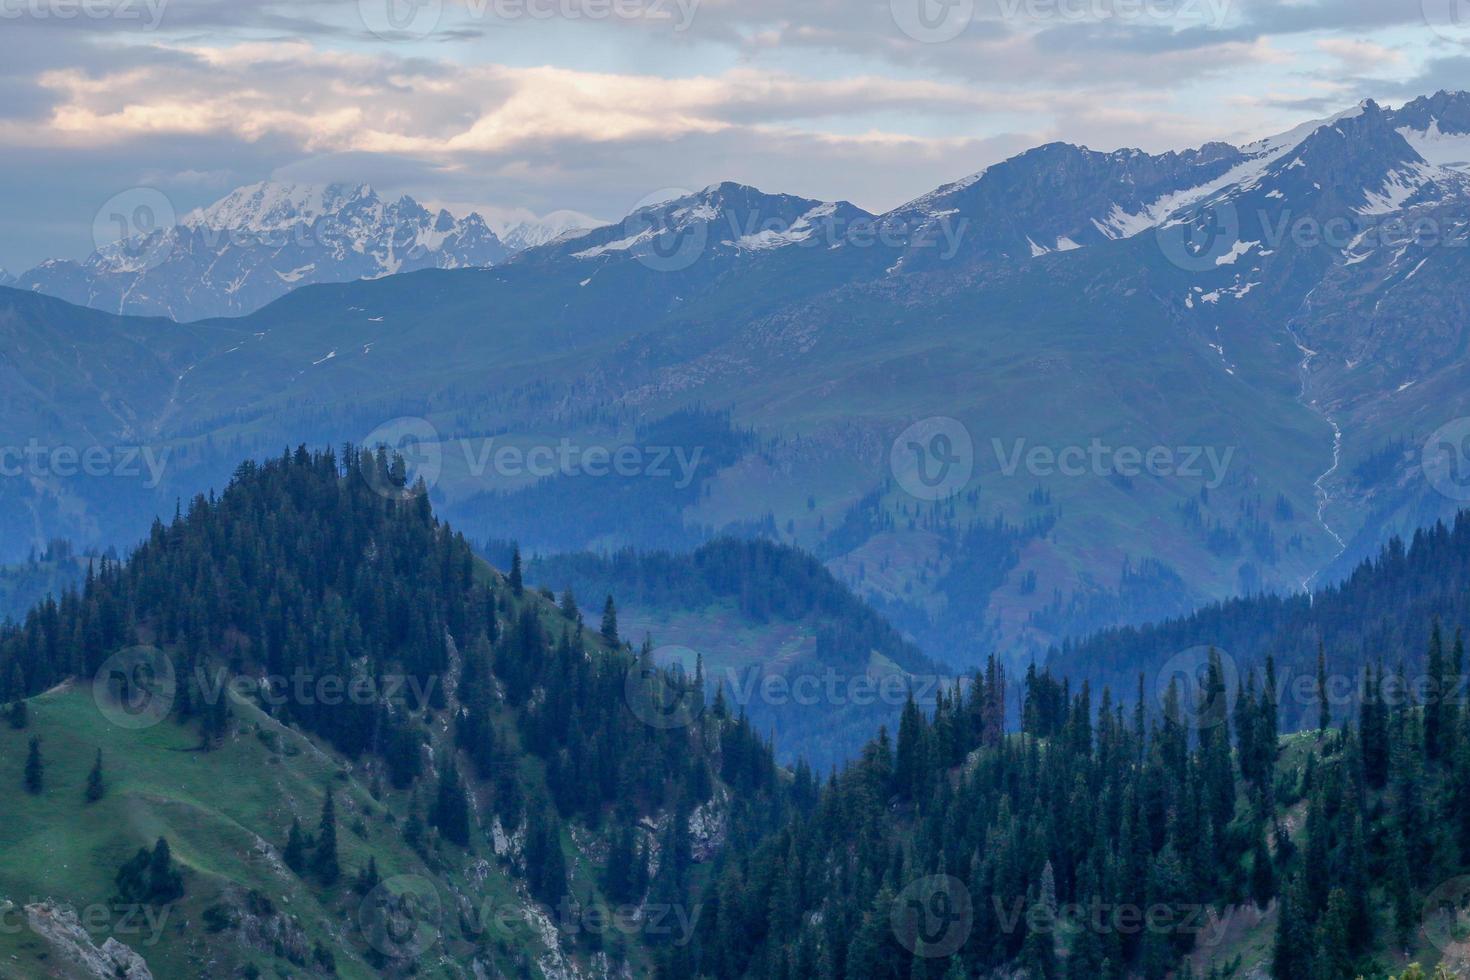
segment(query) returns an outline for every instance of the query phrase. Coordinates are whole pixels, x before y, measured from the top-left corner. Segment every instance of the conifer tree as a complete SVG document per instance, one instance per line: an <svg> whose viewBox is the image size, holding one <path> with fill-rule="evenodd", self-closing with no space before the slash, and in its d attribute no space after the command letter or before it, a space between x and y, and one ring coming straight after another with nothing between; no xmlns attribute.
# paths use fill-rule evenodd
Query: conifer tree
<svg viewBox="0 0 1470 980"><path fill-rule="evenodd" d="M88 802L95 802L103 798L105 794L105 785L103 771L101 750L99 749L96 754L94 765L89 774L86 787L85 797Z"/></svg>
<svg viewBox="0 0 1470 980"><path fill-rule="evenodd" d="M175 901L185 893L181 873L174 868L169 845L164 837L159 837L149 860L149 900L155 904L163 905Z"/></svg>
<svg viewBox="0 0 1470 980"><path fill-rule="evenodd" d="M511 569L509 575L509 582L512 593L518 600L524 593L522 562L521 552L517 544L513 551Z"/></svg>
<svg viewBox="0 0 1470 980"><path fill-rule="evenodd" d="M365 895L373 891L381 882L381 878L374 856L370 856L369 862L358 875L354 883L354 890L359 894Z"/></svg>
<svg viewBox="0 0 1470 980"><path fill-rule="evenodd" d="M470 822L468 800L456 767L449 761L441 771L435 800L431 813L431 824L448 840L462 847L468 847L470 838Z"/></svg>
<svg viewBox="0 0 1470 980"><path fill-rule="evenodd" d="M601 635L608 643L616 646L620 643L616 607L612 595L608 595L604 607L601 626Z"/></svg>
<svg viewBox="0 0 1470 980"><path fill-rule="evenodd" d="M1436 620L1432 628L1425 666L1427 683L1425 687L1426 699L1424 706L1424 737L1426 758L1434 762L1440 758L1445 734L1445 718L1450 692L1442 687L1449 678L1440 623Z"/></svg>
<svg viewBox="0 0 1470 980"><path fill-rule="evenodd" d="M307 841L299 820L293 818L286 845L282 853L282 860L285 865L299 876L305 873L307 866Z"/></svg>
<svg viewBox="0 0 1470 980"><path fill-rule="evenodd" d="M341 873L338 855L337 830L333 792L329 787L323 804L312 863L312 870L323 883L329 886L336 883Z"/></svg>
<svg viewBox="0 0 1470 980"><path fill-rule="evenodd" d="M37 795L41 793L43 786L44 767L40 751L40 739L34 736L30 738L27 758L24 769L24 785L27 792L33 795Z"/></svg>
<svg viewBox="0 0 1470 980"><path fill-rule="evenodd" d="M1316 694L1319 710L1317 730L1324 734L1331 726L1331 709L1329 701L1325 648L1325 643L1319 643L1317 662L1316 686Z"/></svg>
<svg viewBox="0 0 1470 980"><path fill-rule="evenodd" d="M571 621L576 622L580 620L580 612L572 590L569 585L561 594L559 605L560 611L564 617Z"/></svg>

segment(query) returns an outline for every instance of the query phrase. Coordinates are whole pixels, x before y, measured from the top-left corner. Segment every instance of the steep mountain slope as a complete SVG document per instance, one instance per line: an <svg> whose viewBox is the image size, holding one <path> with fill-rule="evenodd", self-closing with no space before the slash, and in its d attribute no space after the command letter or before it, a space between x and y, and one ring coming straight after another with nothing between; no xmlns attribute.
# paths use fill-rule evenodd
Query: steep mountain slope
<svg viewBox="0 0 1470 980"><path fill-rule="evenodd" d="M476 561L463 538L432 517L424 497L404 482L403 461L348 449L343 459L304 451L240 468L228 488L154 530L125 564L102 562L80 590L36 608L19 627L0 627L0 700L11 723L0 734L0 778L16 789L0 801L0 899L24 908L28 928L4 930L0 948L29 972L111 940L133 949L158 977L322 974L569 977L644 975L650 949L688 934L691 890L725 840L755 830L816 792L807 772L778 777L768 745L684 674L663 672L614 638L585 631L554 606ZM45 924L66 917L72 907L96 941L67 943ZM165 855L128 872L126 859L162 839ZM129 909L164 925L139 934ZM87 775L101 749L99 778Z"/></svg>
<svg viewBox="0 0 1470 980"><path fill-rule="evenodd" d="M433 272L299 290L253 316L215 328L219 342L190 365L159 433L184 452L166 494L205 485L238 455L273 453L285 441L412 437L424 449L437 503L479 540L506 523L530 524L538 497L554 504L556 542L523 542L537 551L692 546L722 531L770 536L815 552L930 652L969 665L990 646L1021 659L1107 624L1165 617L1240 591L1297 590L1373 551L1384 532L1450 514L1460 501L1418 451L1426 436L1469 410L1459 376L1465 250L1452 247L1469 191L1449 149L1421 155L1430 138L1453 142L1470 96L1443 93L1394 111L1370 103L1253 144L1160 155L1045 146L884 216L725 184L639 211L621 223L523 251L496 269ZM688 473L595 475L561 460L563 446L575 456L626 449L648 462L662 450L710 450ZM714 408L728 424L687 426L681 420ZM1436 244L1402 232L1424 221L1440 234ZM525 465L528 453L558 457L549 470ZM639 514L619 535L615 512Z"/></svg>
<svg viewBox="0 0 1470 980"><path fill-rule="evenodd" d="M142 533L166 491L159 490L175 457L160 436L177 406L175 398L192 363L235 335L227 329L180 325L165 319L122 318L78 307L34 293L0 288L0 473L0 562L17 562L58 536L93 544L103 539L120 545Z"/></svg>
<svg viewBox="0 0 1470 980"><path fill-rule="evenodd" d="M503 260L509 253L477 213L458 218L446 211L430 212L408 196L385 202L367 185L308 186L267 182L237 189L219 201L165 227L129 227L128 238L100 249L83 261L51 260L20 275L14 285L113 313L169 317L180 322L250 313L302 285L373 278L420 269L487 267Z"/></svg>

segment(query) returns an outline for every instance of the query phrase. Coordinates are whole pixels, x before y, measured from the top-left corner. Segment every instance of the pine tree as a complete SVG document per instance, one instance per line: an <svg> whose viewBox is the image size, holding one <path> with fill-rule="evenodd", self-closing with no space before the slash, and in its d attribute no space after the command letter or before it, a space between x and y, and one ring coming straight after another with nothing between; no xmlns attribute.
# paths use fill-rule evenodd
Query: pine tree
<svg viewBox="0 0 1470 980"><path fill-rule="evenodd" d="M145 848L140 848L133 857L120 868L115 879L120 900L127 903L166 905L181 898L185 892L182 873L173 866L171 851L166 839L160 837L151 853Z"/></svg>
<svg viewBox="0 0 1470 980"><path fill-rule="evenodd" d="M1298 878L1290 884L1282 901L1273 957L1272 974L1279 980L1293 980L1312 977L1311 962L1311 935L1302 882Z"/></svg>
<svg viewBox="0 0 1470 980"><path fill-rule="evenodd" d="M1408 853L1403 834L1395 827L1389 833L1385 888L1399 944L1406 944L1411 935L1420 911L1415 902Z"/></svg>
<svg viewBox="0 0 1470 980"><path fill-rule="evenodd" d="M524 589L521 552L517 544L513 551L511 569L509 575L509 582L513 595L519 599L524 595Z"/></svg>
<svg viewBox="0 0 1470 980"><path fill-rule="evenodd" d="M1316 681L1316 695L1319 707L1318 732L1325 733L1331 726L1331 709L1329 700L1325 648L1325 644L1319 642Z"/></svg>
<svg viewBox="0 0 1470 980"><path fill-rule="evenodd" d="M425 852L425 829L424 822L418 808L415 804L410 810L409 814L404 826L404 839L411 849L423 856Z"/></svg>
<svg viewBox="0 0 1470 980"><path fill-rule="evenodd" d="M615 646L619 644L619 636L617 615L615 603L612 596L608 594L604 608L601 626L601 635L608 643Z"/></svg>
<svg viewBox="0 0 1470 980"><path fill-rule="evenodd" d="M341 873L338 855L337 832L333 792L329 786L323 805L312 863L312 870L324 884L329 886L336 883Z"/></svg>
<svg viewBox="0 0 1470 980"><path fill-rule="evenodd" d="M376 864L375 857L370 856L369 862L359 874L354 883L354 890L359 894L365 895L373 891L381 882L381 877Z"/></svg>
<svg viewBox="0 0 1470 980"><path fill-rule="evenodd" d="M165 839L160 836L149 860L148 878L149 882L148 900L155 904L162 905L175 901L185 893L181 873L173 867L170 847Z"/></svg>
<svg viewBox="0 0 1470 980"><path fill-rule="evenodd" d="M1270 853L1263 834L1257 834L1252 864L1251 885L1251 897L1258 908L1264 909L1275 895L1276 889L1275 877Z"/></svg>
<svg viewBox="0 0 1470 980"><path fill-rule="evenodd" d="M38 795L42 792L44 769L40 749L40 739L34 736L30 738L28 754L24 769L24 785L27 792L33 795Z"/></svg>
<svg viewBox="0 0 1470 980"><path fill-rule="evenodd" d="M1424 730L1425 752L1426 758L1434 762L1441 757L1446 731L1445 716L1450 692L1442 689L1448 674L1440 623L1436 621L1433 626L1426 661L1426 700L1424 706Z"/></svg>
<svg viewBox="0 0 1470 980"><path fill-rule="evenodd" d="M561 594L559 605L560 611L564 617L571 621L576 622L580 620L580 612L572 590L569 585Z"/></svg>
<svg viewBox="0 0 1470 980"><path fill-rule="evenodd" d="M282 854L282 859L286 866L299 876L305 873L307 865L307 841L302 829L299 819L294 819L289 832L287 843Z"/></svg>
<svg viewBox="0 0 1470 980"><path fill-rule="evenodd" d="M99 749L96 754L94 765L89 774L85 793L85 797L88 802L95 802L103 798L105 794L105 785L103 771L101 750Z"/></svg>
<svg viewBox="0 0 1470 980"><path fill-rule="evenodd" d="M11 729L22 730L29 726L29 715L27 702L23 699L18 699L10 706L7 716Z"/></svg>
<svg viewBox="0 0 1470 980"><path fill-rule="evenodd" d="M441 772L435 801L431 811L430 822L446 839L462 847L468 847L470 838L470 824L468 800L456 767L450 761Z"/></svg>

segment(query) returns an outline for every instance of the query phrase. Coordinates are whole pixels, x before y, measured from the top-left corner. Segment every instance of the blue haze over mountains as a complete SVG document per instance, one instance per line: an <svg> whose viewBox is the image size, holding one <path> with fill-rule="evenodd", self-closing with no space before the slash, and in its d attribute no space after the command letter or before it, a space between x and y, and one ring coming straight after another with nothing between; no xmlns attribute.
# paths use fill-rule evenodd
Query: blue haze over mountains
<svg viewBox="0 0 1470 980"><path fill-rule="evenodd" d="M112 250L23 272L0 293L1 445L152 447L169 460L159 487L142 478L82 480L44 472L0 483L2 561L58 535L86 545L127 544L177 499L223 482L240 456L277 454L287 443L361 441L395 418L423 419L439 437L435 505L474 538L515 536L532 552L694 547L722 533L767 536L808 549L933 656L968 667L993 648L1019 659L1104 625L1159 619L1241 591L1292 591L1337 577L1386 538L1450 513L1464 501L1422 472L1424 440L1469 412L1465 353L1470 296L1465 237L1470 194L1470 94L1440 93L1392 110L1370 102L1259 143L1154 155L1050 143L883 214L724 183L643 209L619 223L505 243L476 215L457 217L347 184L314 190L260 184L166 230L165 259L138 270ZM703 461L687 485L651 476L485 476L472 465L486 443L522 445L699 447ZM1217 479L1094 471L1074 476L1007 467L1017 448L1059 451L1097 441L1113 448L1209 450L1230 461ZM913 495L890 465L893 442L913 422L954 418L970 438L972 478L941 501Z"/></svg>

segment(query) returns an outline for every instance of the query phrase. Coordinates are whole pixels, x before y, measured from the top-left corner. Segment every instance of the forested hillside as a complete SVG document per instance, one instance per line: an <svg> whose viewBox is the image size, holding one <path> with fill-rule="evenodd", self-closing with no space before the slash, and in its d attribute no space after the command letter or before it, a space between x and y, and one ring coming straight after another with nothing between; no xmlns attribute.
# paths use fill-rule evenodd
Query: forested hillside
<svg viewBox="0 0 1470 980"><path fill-rule="evenodd" d="M637 640L647 631L665 645L669 657L702 655L708 681L721 687L733 707L745 710L757 731L772 733L782 762L804 759L819 773L853 759L881 725L895 726L908 690L931 708L940 683L950 684L949 671L938 666L832 575L819 560L795 548L768 541L721 538L688 554L621 550L609 555L571 554L532 559L525 567L528 581L589 598L615 595L621 624ZM508 544L489 549L508 568L513 548ZM779 688L766 687L768 679L781 681ZM874 685L865 697L862 684Z"/></svg>
<svg viewBox="0 0 1470 980"><path fill-rule="evenodd" d="M1079 683L1087 678L1096 690L1108 684L1116 691L1131 691L1141 671L1150 677L1149 701L1157 707L1157 689L1175 669L1189 669L1209 646L1221 652L1229 676L1243 678L1250 668L1262 671L1267 654L1275 656L1284 732L1312 724L1317 716L1316 679L1319 655L1324 659L1330 687L1328 693L1340 715L1356 706L1365 668L1380 659L1392 669L1402 664L1412 679L1425 679L1436 624L1470 624L1470 515L1467 511L1448 524L1438 523L1415 533L1408 545L1394 538L1375 559L1363 562L1346 581L1303 596L1256 595L1213 605L1190 616L1140 628L1115 629L1053 651L1048 661L1053 672Z"/></svg>
<svg viewBox="0 0 1470 980"><path fill-rule="evenodd" d="M0 566L0 622L8 619L19 620L48 595L58 595L66 588L81 582L88 558L77 554L69 542L58 540L49 543L44 550L32 552L24 562L11 566Z"/></svg>
<svg viewBox="0 0 1470 980"><path fill-rule="evenodd" d="M880 734L857 764L827 785L819 805L751 852L729 854L704 900L708 908L693 947L668 958L664 976L943 979L997 976L1105 980L1210 977L1346 980L1408 970L1411 957L1460 977L1470 966L1463 940L1470 865L1470 713L1459 698L1419 707L1375 670L1363 716L1278 742L1270 675L1250 677L1243 697L1230 706L1220 657L1211 655L1197 692L1170 685L1161 721L1122 707L1110 693L1074 692L1044 673L1027 677L1020 734L1002 731L1004 685L993 662L966 694L944 700L933 718L908 710L894 742ZM1457 656L1441 678L1453 689L1463 667Z"/></svg>
<svg viewBox="0 0 1470 980"><path fill-rule="evenodd" d="M726 841L751 832L817 791L805 771L781 778L769 747L719 700L706 706L698 679L658 670L613 634L587 630L545 599L478 562L464 538L434 518L421 488L406 486L402 460L348 448L340 455L300 450L262 464L244 463L222 495L198 498L123 561L101 560L81 585L0 631L0 695L11 723L0 734L0 774L15 791L0 794L0 842L7 854L36 856L0 868L0 897L24 904L40 894L82 909L121 895L179 915L143 954L162 976L413 972L426 956L449 974L569 975L635 970L659 937L640 916L630 929L590 931L573 909L658 905L687 912L701 863ZM400 911L430 893L438 910L413 948L380 942L368 924L375 900ZM128 856L161 846L165 857L133 867ZM35 945L28 933L15 955L56 954ZM497 928L475 918L488 910L511 921ZM130 940L115 928L93 938Z"/></svg>

